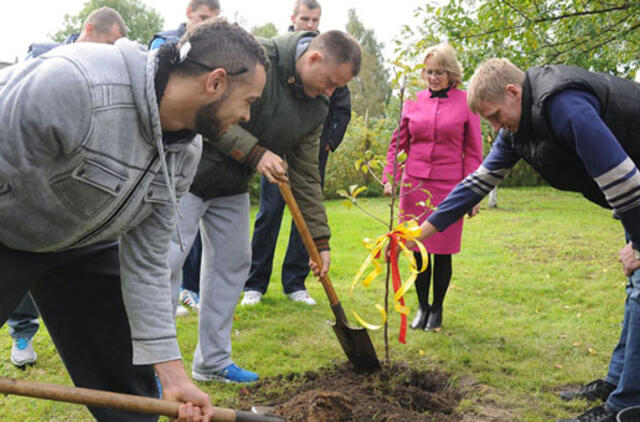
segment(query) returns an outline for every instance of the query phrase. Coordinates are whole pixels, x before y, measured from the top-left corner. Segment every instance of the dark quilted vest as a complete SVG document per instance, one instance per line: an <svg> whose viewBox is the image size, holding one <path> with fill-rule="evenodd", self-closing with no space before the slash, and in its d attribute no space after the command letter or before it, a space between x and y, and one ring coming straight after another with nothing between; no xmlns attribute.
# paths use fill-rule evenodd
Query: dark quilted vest
<svg viewBox="0 0 640 422"><path fill-rule="evenodd" d="M521 125L518 132L514 134L504 132L515 151L537 171L552 186L559 189L580 192L589 200L602 206L610 208L598 186L586 170L574 147L554 138L545 116L544 109L546 101L559 92L566 90L583 90L596 96L600 104L600 116L629 156L636 164L640 163L640 85L634 82L607 74L590 72L579 67L561 66L532 67L527 71L523 88Z"/></svg>

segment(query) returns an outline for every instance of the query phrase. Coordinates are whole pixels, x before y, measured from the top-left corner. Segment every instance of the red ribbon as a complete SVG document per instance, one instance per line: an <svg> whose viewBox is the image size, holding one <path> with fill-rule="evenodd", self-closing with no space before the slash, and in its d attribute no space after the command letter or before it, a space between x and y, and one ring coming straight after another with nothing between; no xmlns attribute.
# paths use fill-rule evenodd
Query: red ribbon
<svg viewBox="0 0 640 422"><path fill-rule="evenodd" d="M394 292L395 294L402 285L402 283L398 263L398 238L395 231L388 234L390 241L390 246L389 251L392 276L392 281ZM406 344L407 318L405 314L401 313L400 318L401 318L398 342ZM404 299L402 296L399 300L400 304L404 307Z"/></svg>

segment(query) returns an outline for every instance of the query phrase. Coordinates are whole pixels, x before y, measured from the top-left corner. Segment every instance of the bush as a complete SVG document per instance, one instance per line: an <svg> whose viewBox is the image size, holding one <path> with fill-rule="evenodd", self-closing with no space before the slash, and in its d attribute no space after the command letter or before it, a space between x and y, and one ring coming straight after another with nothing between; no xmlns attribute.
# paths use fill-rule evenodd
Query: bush
<svg viewBox="0 0 640 422"><path fill-rule="evenodd" d="M378 178L381 177L389 142L395 129L397 122L390 119L384 118L373 120L368 120L354 113L343 142L336 151L330 154L326 171L324 192L326 198L338 198L337 190L345 189L354 184L368 188L361 196L381 196L383 189L379 182L370 174L364 172L355 165L360 161L365 160L381 164L383 166L374 166L373 170Z"/></svg>

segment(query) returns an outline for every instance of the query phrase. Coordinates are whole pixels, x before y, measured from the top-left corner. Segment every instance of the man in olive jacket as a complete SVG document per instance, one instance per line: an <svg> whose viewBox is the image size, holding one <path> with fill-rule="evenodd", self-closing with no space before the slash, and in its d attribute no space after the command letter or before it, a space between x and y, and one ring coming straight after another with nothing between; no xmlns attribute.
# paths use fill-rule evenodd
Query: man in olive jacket
<svg viewBox="0 0 640 422"><path fill-rule="evenodd" d="M199 342L195 352L192 375L198 380L222 379L240 382L254 381L258 375L237 367L232 361L230 335L234 310L247 277L250 265L248 182L255 169L273 183L290 181L292 189L323 259L323 273L328 272L330 260L329 243L330 233L322 197L318 161L319 139L328 111L328 98L337 87L346 85L360 70L361 48L351 36L340 31L330 31L320 35L313 32L295 32L269 39L260 39L272 63L262 97L251 106L251 120L231 128L223 137L214 142L204 141L202 159L189 193L182 198L180 208L183 217L179 224L183 245L174 236L170 256L174 300L176 305L182 264L200 225L203 244L199 333Z"/></svg>

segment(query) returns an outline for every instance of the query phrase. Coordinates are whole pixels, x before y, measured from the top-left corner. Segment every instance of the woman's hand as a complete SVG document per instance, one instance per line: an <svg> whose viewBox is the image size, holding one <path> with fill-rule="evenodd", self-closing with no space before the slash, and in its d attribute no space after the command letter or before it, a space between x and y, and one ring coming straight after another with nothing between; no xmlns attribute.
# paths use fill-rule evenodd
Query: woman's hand
<svg viewBox="0 0 640 422"><path fill-rule="evenodd" d="M383 192L384 196L391 196L393 187L391 183L388 182L384 184L384 188Z"/></svg>

